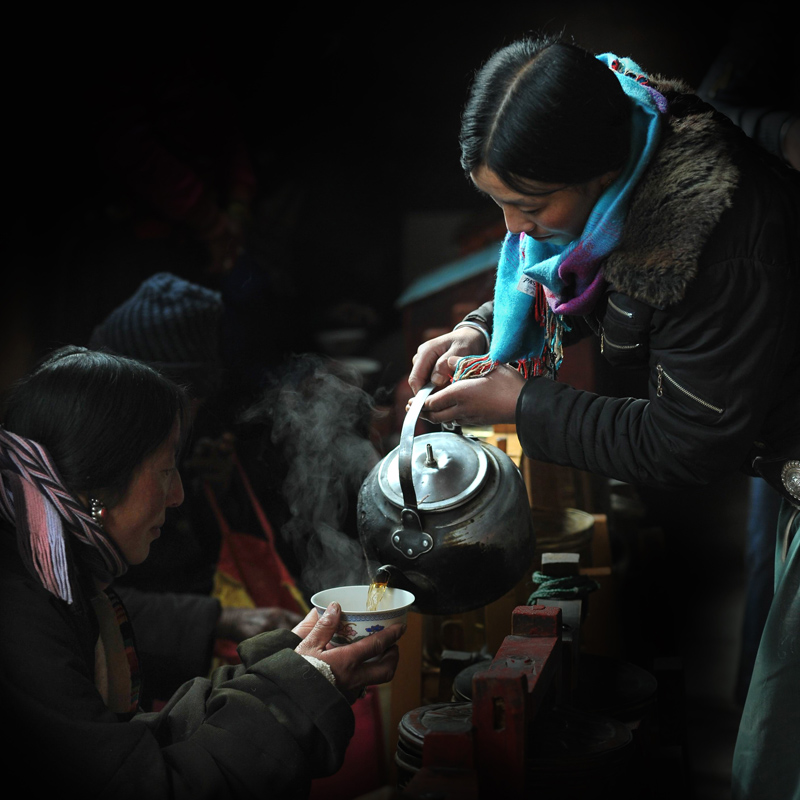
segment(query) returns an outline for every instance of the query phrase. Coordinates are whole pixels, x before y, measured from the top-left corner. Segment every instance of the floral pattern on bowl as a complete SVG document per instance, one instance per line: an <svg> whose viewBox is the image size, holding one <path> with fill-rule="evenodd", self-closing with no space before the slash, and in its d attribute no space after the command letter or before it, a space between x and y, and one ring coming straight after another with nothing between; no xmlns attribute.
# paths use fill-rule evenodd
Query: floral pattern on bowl
<svg viewBox="0 0 800 800"><path fill-rule="evenodd" d="M311 599L319 614L323 614L331 601L337 601L343 610L338 628L331 640L331 644L337 646L351 644L369 636L393 624L406 622L408 608L412 605L415 599L413 594L404 590L388 587L375 611L366 611L366 603L369 586L346 586L317 592Z"/></svg>

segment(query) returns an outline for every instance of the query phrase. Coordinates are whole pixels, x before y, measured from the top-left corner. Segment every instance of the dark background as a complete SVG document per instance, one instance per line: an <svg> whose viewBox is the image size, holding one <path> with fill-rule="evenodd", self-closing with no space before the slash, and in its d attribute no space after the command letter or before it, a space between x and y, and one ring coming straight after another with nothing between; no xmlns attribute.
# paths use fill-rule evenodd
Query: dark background
<svg viewBox="0 0 800 800"><path fill-rule="evenodd" d="M213 287L220 278L208 273L202 250L181 239L132 239L120 217L120 189L98 166L96 124L105 104L113 103L117 74L163 74L184 58L197 59L226 91L242 124L258 180L257 215L265 268L281 278L263 313L282 321L278 351L304 349L317 331L336 324L330 309L351 303L368 315L373 339L393 339L402 323L394 301L415 277L451 259L465 237L500 217L471 188L458 167L459 114L473 72L494 49L528 32L564 33L591 50L632 57L646 70L698 84L725 41L738 12L695 14L696 5L566 1L495 5L490 9L431 4L399 10L384 5L327 13L306 8L262 14L253 7L222 6L200 19L197 6L183 20L119 9L78 17L15 13L9 18L3 55L5 227L3 236L2 377L4 384L39 354L61 343L84 344L93 327L149 275L164 268ZM669 579L658 587L681 627L681 655L685 658L693 764L699 798L725 798L738 711L731 701L744 587L742 562L745 501L741 477L708 489L655 500L665 530L673 537ZM788 30L789 20L760 3L757 17L744 5L744 18ZM408 369L402 352L392 351L392 377ZM458 220L445 229L441 220Z"/></svg>
<svg viewBox="0 0 800 800"><path fill-rule="evenodd" d="M480 201L459 170L457 139L460 111L472 73L494 49L526 32L565 33L590 49L629 55L649 70L698 82L726 35L727 19L687 17L671 5L669 13L628 2L542 2L499 6L490 13L453 15L429 6L401 13L387 8L329 13L290 11L255 17L245 9L219 10L207 20L146 17L25 19L8 25L9 49L4 54L7 225L3 245L8 297L15 278L31 299L30 317L37 349L81 339L147 275L163 267L213 285L194 254L152 247L137 254L119 243L111 215L119 190L97 164L97 124L104 107L114 102L117 75L161 76L187 59L194 60L226 90L242 124L259 182L258 202L269 208L273 252L284 273L304 276L296 311L310 327L323 326L325 307L340 299L374 306L385 329L399 324L393 301L415 275L450 258L452 241L431 241L424 262L407 263L407 219L443 213L476 214L476 224L495 212Z"/></svg>

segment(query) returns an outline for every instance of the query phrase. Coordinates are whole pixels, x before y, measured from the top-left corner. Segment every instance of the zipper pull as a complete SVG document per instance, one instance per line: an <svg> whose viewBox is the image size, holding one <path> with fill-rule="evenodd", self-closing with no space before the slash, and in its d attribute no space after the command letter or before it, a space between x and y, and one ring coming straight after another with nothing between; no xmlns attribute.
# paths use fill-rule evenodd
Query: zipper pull
<svg viewBox="0 0 800 800"><path fill-rule="evenodd" d="M663 394L663 367L659 364L656 369L657 369L657 396L662 398Z"/></svg>
<svg viewBox="0 0 800 800"><path fill-rule="evenodd" d="M604 352L604 333L601 329L600 338L600 350L601 356Z"/></svg>

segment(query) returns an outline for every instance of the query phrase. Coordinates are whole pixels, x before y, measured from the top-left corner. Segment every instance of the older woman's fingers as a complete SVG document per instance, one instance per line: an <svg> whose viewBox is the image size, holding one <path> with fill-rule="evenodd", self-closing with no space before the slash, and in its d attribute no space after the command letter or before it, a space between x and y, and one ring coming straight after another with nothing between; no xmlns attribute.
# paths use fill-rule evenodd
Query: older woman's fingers
<svg viewBox="0 0 800 800"><path fill-rule="evenodd" d="M328 663L332 670L338 686L344 691L362 687L370 683L381 683L390 680L396 668L396 660L400 655L388 651L397 650L396 643L405 631L406 626L397 624L351 644L327 650L323 656L318 656Z"/></svg>
<svg viewBox="0 0 800 800"><path fill-rule="evenodd" d="M292 630L292 632L304 639L316 624L319 618L319 615L316 609L312 607L308 613Z"/></svg>
<svg viewBox="0 0 800 800"><path fill-rule="evenodd" d="M294 649L300 654L318 657L325 652L325 648L330 642L338 627L341 614L341 608L338 603L332 602L327 608L324 614L320 617L301 643Z"/></svg>
<svg viewBox="0 0 800 800"><path fill-rule="evenodd" d="M399 662L399 646L393 645L373 661L365 662L363 666L362 681L363 685L370 685L386 683L393 679Z"/></svg>

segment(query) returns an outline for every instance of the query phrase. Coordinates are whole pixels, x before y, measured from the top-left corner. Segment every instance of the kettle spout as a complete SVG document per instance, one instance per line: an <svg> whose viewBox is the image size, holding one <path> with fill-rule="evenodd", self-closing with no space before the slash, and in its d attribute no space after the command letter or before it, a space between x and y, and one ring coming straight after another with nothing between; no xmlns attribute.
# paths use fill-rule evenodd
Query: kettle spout
<svg viewBox="0 0 800 800"><path fill-rule="evenodd" d="M395 582L398 577L403 575L402 573L398 568L393 565L386 565L379 567L373 579L375 583L385 583L387 584Z"/></svg>
<svg viewBox="0 0 800 800"><path fill-rule="evenodd" d="M412 592L415 596L419 594L419 589L415 584L415 579L408 575L400 568L392 564L386 564L378 569L373 580L379 583L384 583L396 589L401 589Z"/></svg>
<svg viewBox="0 0 800 800"><path fill-rule="evenodd" d="M373 580L377 583L384 583L398 589L403 589L417 593L413 585L413 581L406 575L402 569L392 564L386 564L378 569Z"/></svg>

